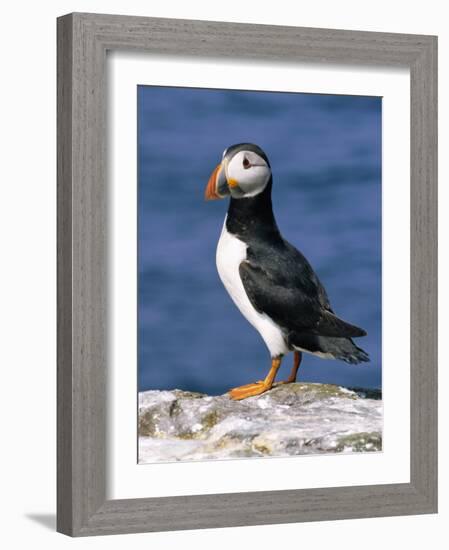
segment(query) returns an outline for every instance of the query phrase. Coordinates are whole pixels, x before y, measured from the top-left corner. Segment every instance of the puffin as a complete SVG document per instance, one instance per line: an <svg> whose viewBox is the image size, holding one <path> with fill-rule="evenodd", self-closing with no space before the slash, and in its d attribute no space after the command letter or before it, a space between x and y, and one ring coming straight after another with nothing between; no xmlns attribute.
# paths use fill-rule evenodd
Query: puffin
<svg viewBox="0 0 449 550"><path fill-rule="evenodd" d="M272 389L283 358L292 351L294 355L292 369L287 379L278 383L283 384L296 382L297 374L304 352L323 358L341 360L347 363L356 364L369 361L369 355L354 343L353 338L366 336L366 331L339 318L332 309L326 290L304 255L281 235L273 213L272 200L272 171L267 155L259 146L251 143L238 143L224 150L221 161L212 172L205 190L205 200L211 200L229 198L229 205L216 250L216 267L222 283L240 312L259 333L268 349L271 357L271 368L264 379L228 390L231 400L240 400L260 395Z"/></svg>

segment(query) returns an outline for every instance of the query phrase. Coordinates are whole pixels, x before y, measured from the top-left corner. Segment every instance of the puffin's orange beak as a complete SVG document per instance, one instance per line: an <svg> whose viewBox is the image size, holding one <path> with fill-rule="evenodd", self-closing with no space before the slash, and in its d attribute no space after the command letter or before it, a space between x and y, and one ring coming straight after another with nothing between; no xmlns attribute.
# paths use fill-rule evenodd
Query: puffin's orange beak
<svg viewBox="0 0 449 550"><path fill-rule="evenodd" d="M206 187L204 197L205 195L205 200L214 200L222 198L218 193L217 189L218 177L220 172L222 168L222 164L218 164L210 176L208 183Z"/></svg>

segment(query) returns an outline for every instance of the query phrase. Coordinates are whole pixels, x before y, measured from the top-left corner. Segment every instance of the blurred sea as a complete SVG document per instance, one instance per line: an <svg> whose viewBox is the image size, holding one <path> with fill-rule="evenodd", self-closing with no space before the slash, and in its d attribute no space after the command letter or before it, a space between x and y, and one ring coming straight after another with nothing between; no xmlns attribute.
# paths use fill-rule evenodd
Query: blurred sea
<svg viewBox="0 0 449 550"><path fill-rule="evenodd" d="M282 234L306 256L327 290L333 308L340 317L367 330L369 336L356 340L371 356L371 362L355 366L332 360L324 360L305 354L298 377L302 381L332 383L355 387L381 388L381 98L291 93L231 91L138 86L138 328L138 360L139 390L177 388L214 394L263 378L269 369L269 354L260 336L238 311L219 280L215 264L215 252L228 204L228 200L204 202L203 193L211 172L220 161L223 150L236 142L253 142L262 147L269 157L273 174L273 199L275 215ZM286 378L291 366L292 354L284 360L278 379Z"/></svg>

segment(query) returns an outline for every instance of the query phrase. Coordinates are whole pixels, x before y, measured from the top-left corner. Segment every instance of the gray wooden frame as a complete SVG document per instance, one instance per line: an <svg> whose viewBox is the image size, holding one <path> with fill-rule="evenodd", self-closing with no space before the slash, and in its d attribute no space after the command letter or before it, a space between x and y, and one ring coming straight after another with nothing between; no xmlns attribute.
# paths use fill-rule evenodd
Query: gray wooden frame
<svg viewBox="0 0 449 550"><path fill-rule="evenodd" d="M75 13L58 18L58 442L57 531L74 536L235 526L430 513L437 511L437 37L430 36L287 27ZM411 323L411 483L364 486L119 500L107 500L105 471L107 344L107 257L106 94L105 63L107 50L132 50L143 52L236 59L241 58L399 66L409 67L411 75Z"/></svg>

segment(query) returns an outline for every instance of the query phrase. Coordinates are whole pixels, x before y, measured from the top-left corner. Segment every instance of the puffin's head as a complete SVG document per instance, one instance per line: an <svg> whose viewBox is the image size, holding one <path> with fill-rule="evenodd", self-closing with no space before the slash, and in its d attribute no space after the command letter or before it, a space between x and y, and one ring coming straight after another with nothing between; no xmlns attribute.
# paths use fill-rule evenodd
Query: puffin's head
<svg viewBox="0 0 449 550"><path fill-rule="evenodd" d="M261 148L254 144L248 143L243 143L230 146L224 151L221 163L213 171L206 188L205 193L205 200L219 199L230 196L236 199L254 197L263 191L269 182L271 175L271 168L267 157Z"/></svg>

